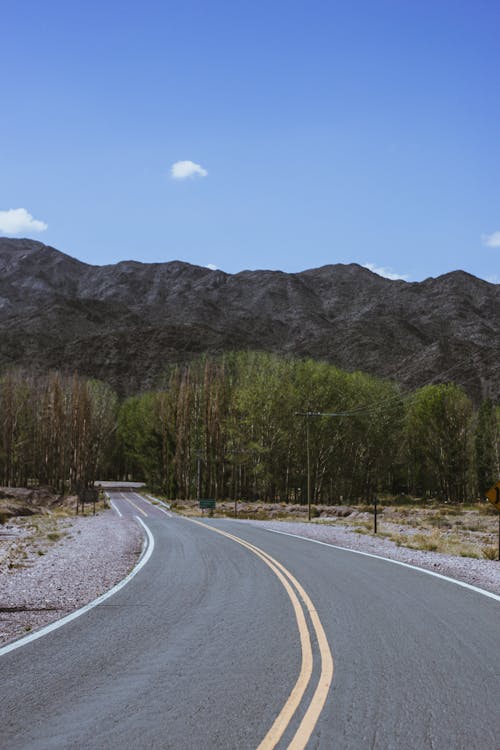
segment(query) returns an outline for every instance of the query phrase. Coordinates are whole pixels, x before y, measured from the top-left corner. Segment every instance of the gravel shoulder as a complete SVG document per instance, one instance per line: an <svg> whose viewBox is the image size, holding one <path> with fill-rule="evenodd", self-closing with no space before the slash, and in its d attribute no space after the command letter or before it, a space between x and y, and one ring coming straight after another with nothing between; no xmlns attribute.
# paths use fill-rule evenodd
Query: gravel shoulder
<svg viewBox="0 0 500 750"><path fill-rule="evenodd" d="M72 517L45 517L14 522L0 528L0 644L5 644L60 618L98 597L117 583L133 568L142 550L143 535L137 523L131 519L119 518L110 509L95 515Z"/></svg>
<svg viewBox="0 0 500 750"><path fill-rule="evenodd" d="M477 559L461 557L428 551L414 550L399 546L390 540L372 535L360 534L344 527L314 523L248 520L241 523L248 523L279 531L302 536L331 544L396 560L429 570L467 583L500 595L500 562L495 560Z"/></svg>

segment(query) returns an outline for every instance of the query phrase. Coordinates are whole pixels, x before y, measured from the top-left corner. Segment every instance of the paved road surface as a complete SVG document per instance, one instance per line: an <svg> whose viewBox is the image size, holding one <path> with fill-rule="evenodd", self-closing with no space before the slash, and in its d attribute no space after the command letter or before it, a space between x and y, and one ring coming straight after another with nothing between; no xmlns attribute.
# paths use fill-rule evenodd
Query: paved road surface
<svg viewBox="0 0 500 750"><path fill-rule="evenodd" d="M284 536L240 522L208 519L201 524L177 517L131 493L113 493L113 505L121 515L140 516L156 540L151 559L125 587L96 608L42 638L0 656L0 746L2 750L95 749L140 750L144 748L190 750L317 748L324 750L494 750L500 747L498 716L500 661L499 602L445 581L386 562Z"/></svg>

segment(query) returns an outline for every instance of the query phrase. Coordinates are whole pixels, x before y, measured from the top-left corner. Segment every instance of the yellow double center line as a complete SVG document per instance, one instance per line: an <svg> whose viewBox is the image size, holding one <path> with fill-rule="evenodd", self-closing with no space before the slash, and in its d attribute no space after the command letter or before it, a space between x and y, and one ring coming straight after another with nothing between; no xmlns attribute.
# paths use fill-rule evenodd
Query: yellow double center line
<svg viewBox="0 0 500 750"><path fill-rule="evenodd" d="M313 658L310 635L303 607L300 602L297 591L310 617L317 641L321 660L321 672L317 686L306 711L292 740L288 746L288 750L303 750L308 743L325 703L333 677L333 657L321 621L311 600L299 582L280 562L258 547L229 533L189 518L194 523L228 538L253 552L274 572L287 592L293 607L299 632L302 655L301 669L297 680L288 698L276 719L256 750L272 750L277 745L291 721L295 712L299 706L312 677L313 665Z"/></svg>
<svg viewBox="0 0 500 750"><path fill-rule="evenodd" d="M119 493L121 494L123 499L130 503L133 507L146 517L148 517L148 515L141 507L136 504L128 497L123 493Z"/></svg>

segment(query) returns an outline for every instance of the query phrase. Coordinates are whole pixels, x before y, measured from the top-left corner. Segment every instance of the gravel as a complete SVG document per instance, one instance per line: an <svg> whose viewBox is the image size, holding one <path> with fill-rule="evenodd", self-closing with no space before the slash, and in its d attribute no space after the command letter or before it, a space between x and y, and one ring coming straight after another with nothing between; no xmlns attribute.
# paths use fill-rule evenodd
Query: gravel
<svg viewBox="0 0 500 750"><path fill-rule="evenodd" d="M121 580L134 566L142 550L143 535L135 520L117 517L110 509L96 515L43 519L39 523L38 531L34 534L29 522L15 523L0 528L0 644L4 644L62 617L96 598Z"/></svg>
<svg viewBox="0 0 500 750"><path fill-rule="evenodd" d="M420 551L398 546L388 539L357 533L340 526L295 522L250 520L241 522L262 526L274 530L302 536L354 550L366 552L411 564L467 583L500 595L500 562L493 560L468 558L427 551Z"/></svg>

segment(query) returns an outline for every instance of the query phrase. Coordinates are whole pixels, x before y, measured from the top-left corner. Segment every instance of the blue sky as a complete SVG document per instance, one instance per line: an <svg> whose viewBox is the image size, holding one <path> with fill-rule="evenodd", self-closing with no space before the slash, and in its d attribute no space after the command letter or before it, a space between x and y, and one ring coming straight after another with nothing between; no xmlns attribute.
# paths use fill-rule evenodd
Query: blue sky
<svg viewBox="0 0 500 750"><path fill-rule="evenodd" d="M336 262L370 264L416 281L460 268L484 278L500 282L500 98L498 94L500 7L498 0L351 0L183 2L72 2L19 0L2 8L0 154L0 234L34 237L87 262L103 264L129 259L153 262L177 259L234 272L251 267L297 271ZM178 178L171 176L176 162L192 162L195 166L177 166Z"/></svg>

